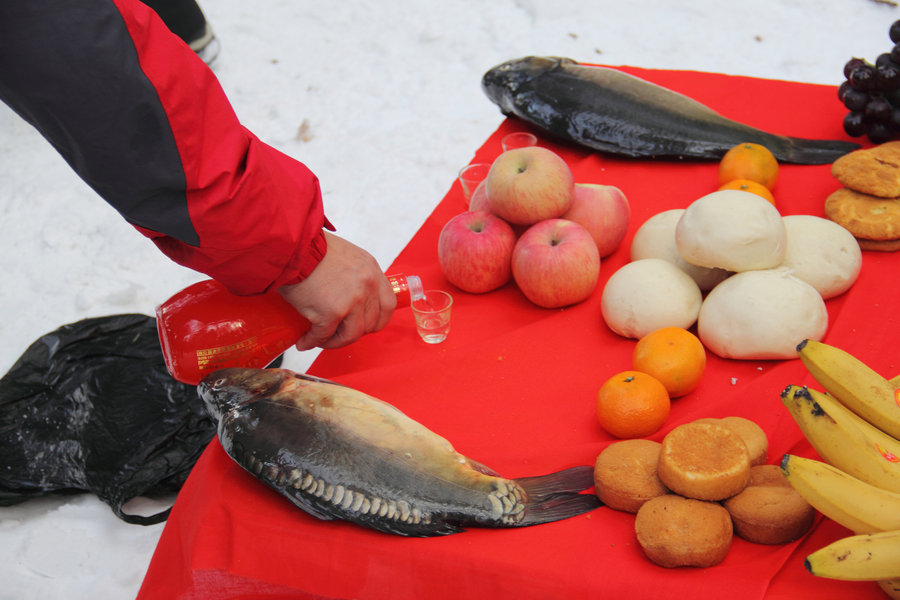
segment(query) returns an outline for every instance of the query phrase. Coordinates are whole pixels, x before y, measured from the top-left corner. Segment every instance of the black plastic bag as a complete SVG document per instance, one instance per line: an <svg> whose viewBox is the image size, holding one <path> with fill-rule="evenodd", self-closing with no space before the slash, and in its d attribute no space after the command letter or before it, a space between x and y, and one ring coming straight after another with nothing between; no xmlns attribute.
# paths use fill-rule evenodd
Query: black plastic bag
<svg viewBox="0 0 900 600"><path fill-rule="evenodd" d="M121 506L136 496L154 497L178 491L204 448L216 432L194 387L177 382L165 369L154 318L138 314L124 314L85 320L66 325L37 339L0 381L0 505L9 505L43 495L91 491L112 507L114 513L126 522L148 525L166 520L169 510L149 516L124 514Z"/></svg>

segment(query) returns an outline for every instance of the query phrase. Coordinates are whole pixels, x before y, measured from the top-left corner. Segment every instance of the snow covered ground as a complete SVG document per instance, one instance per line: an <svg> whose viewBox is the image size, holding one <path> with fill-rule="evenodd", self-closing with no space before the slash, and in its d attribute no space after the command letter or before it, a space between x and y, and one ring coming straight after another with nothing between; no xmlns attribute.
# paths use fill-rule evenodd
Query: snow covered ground
<svg viewBox="0 0 900 600"><path fill-rule="evenodd" d="M342 236L369 250L386 268L452 184L458 171L502 120L499 111L479 90L481 73L504 60L531 54L567 56L584 62L707 71L835 85L842 80L842 64L853 55L873 60L892 46L886 32L900 11L888 0L691 0L679 3L666 0L443 0L394 0L390 2L280 0L252 3L236 0L207 0L201 3L223 46L214 68L241 119L259 137L310 166L322 182L327 214ZM87 317L129 312L151 314L157 304L202 276L172 264L79 180L46 142L5 106L0 104L0 274L0 374L6 371L34 339L60 325ZM84 494L66 499L38 500L0 510L0 600L59 599L121 599L135 596L163 526L141 527L120 522L103 502ZM285 366L303 370L315 356L293 352Z"/></svg>

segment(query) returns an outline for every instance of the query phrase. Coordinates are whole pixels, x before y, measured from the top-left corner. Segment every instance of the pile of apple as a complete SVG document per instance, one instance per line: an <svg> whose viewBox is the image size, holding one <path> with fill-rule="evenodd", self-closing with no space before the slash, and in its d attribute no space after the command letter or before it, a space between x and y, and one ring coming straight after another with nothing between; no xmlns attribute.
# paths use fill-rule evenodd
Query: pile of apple
<svg viewBox="0 0 900 600"><path fill-rule="evenodd" d="M538 146L507 150L495 159L486 178L473 193L468 211L451 218L442 229L438 244L438 256L443 273L452 284L469 293L486 293L506 284L512 279L530 302L545 308L556 308L579 303L592 295L599 279L600 260L614 251L624 238L630 217L630 206L623 193L613 186L575 182L570 168L562 158L551 150Z"/></svg>

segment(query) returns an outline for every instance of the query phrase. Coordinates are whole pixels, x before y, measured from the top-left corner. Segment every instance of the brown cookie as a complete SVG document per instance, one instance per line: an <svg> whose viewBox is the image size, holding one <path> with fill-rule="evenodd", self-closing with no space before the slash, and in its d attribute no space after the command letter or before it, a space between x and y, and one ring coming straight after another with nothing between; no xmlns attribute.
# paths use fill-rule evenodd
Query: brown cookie
<svg viewBox="0 0 900 600"><path fill-rule="evenodd" d="M728 511L719 503L689 499L673 494L667 494L649 500L640 507L635 519L635 531L638 542L646 556L656 564L668 568L685 566L708 567L720 563L727 554L733 540L733 524Z"/></svg>
<svg viewBox="0 0 900 600"><path fill-rule="evenodd" d="M740 436L747 446L751 467L767 463L768 441L767 436L763 429L756 423L748 419L737 416L729 416L720 419L714 418L704 418L698 419L694 422L707 422L721 425L729 428Z"/></svg>
<svg viewBox="0 0 900 600"><path fill-rule="evenodd" d="M832 164L831 173L844 186L853 190L867 194L880 197L891 198L900 196L900 142L888 142L871 148L862 149L851 152L839 158Z"/></svg>
<svg viewBox="0 0 900 600"><path fill-rule="evenodd" d="M886 252L892 252L900 250L900 239L892 240L879 241L863 239L858 239L859 245L861 250L879 251Z"/></svg>
<svg viewBox="0 0 900 600"><path fill-rule="evenodd" d="M825 202L824 209L826 217L844 227L860 240L889 241L900 239L900 198L881 198L846 188L842 188L829 195Z"/></svg>
<svg viewBox="0 0 900 600"><path fill-rule="evenodd" d="M791 485L783 475L778 465L760 465L751 468L750 477L747 487L740 493L724 501L724 506L731 515L737 535L751 542L766 544L782 544L799 538L809 530L817 512Z"/></svg>
<svg viewBox="0 0 900 600"><path fill-rule="evenodd" d="M743 490L749 478L750 464L747 446L741 437L731 429L723 425L707 422L689 422L676 427L663 438L658 464L658 477L667 488L683 496L700 500L717 501L733 496Z"/></svg>
<svg viewBox="0 0 900 600"><path fill-rule="evenodd" d="M657 472L657 467L661 444L653 440L641 439L630 439L614 442L605 448L599 455L595 463L594 477L596 494L605 505L613 509L634 513L649 499L668 493L668 489L660 482Z"/></svg>

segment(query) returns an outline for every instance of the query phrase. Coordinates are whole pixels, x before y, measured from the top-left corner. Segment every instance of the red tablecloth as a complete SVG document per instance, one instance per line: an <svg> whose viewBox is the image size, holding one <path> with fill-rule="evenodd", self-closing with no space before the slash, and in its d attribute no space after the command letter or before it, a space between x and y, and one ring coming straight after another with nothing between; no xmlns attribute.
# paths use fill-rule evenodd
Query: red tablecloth
<svg viewBox="0 0 900 600"><path fill-rule="evenodd" d="M632 515L604 508L565 521L521 529L476 529L442 538L410 539L377 533L344 522L318 522L234 465L215 440L202 456L178 498L142 585L140 598L247 598L251 597L400 599L527 598L798 598L881 598L874 583L847 583L814 578L802 568L805 554L849 532L823 518L804 540L783 546L760 546L736 538L725 561L709 569L657 567L644 558L634 536ZM427 286L454 291L452 330L447 342L432 347L419 341L409 311L398 311L388 328L345 349L323 352L310 372L360 389L395 405L453 443L459 451L510 477L541 474L592 461L612 439L598 427L594 413L595 392L606 378L629 367L634 341L615 336L601 320L599 299L605 279L627 261L632 232L651 215L666 209L682 207L716 188L716 165L711 162L626 160L559 145L542 136L539 142L565 156L578 181L617 185L631 201L632 221L624 244L601 266L601 281L592 299L561 311L533 307L512 284L488 295L470 295L454 289L442 276L436 257L436 240L443 223L463 209L462 193L456 182L389 270L421 275ZM692 72L623 69L691 96L733 118L778 133L817 138L845 138L840 125L844 113L833 87ZM745 416L759 423L770 436L770 463L786 452L813 454L778 397L786 384L814 384L799 361L728 361L710 355L704 380L698 390L674 402L670 419L656 440L676 425L700 417ZM900 332L896 306L898 255L868 252L857 284L848 293L827 302L831 323L825 340L853 352L886 375L900 372L891 343ZM828 167L783 165L775 193L782 214L821 214L825 197L838 186ZM477 152L473 161L490 162L500 151L500 137L526 125L507 119Z"/></svg>

